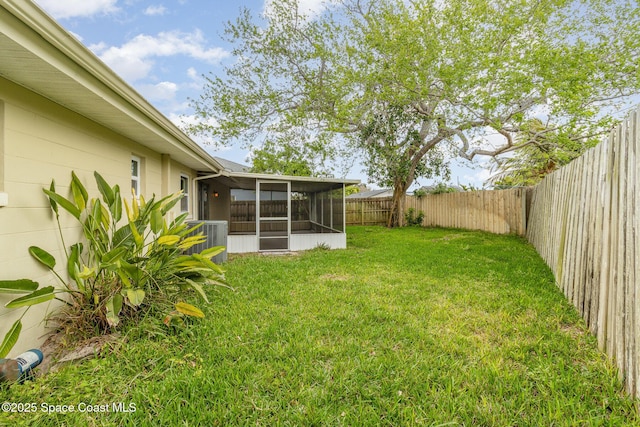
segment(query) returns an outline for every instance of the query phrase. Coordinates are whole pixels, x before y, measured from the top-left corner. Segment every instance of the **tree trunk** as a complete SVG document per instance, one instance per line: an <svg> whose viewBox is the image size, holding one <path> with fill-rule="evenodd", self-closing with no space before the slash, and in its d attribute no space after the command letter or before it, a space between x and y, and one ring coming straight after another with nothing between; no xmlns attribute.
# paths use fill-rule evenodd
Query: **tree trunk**
<svg viewBox="0 0 640 427"><path fill-rule="evenodd" d="M404 225L405 201L406 191L408 187L408 184L404 182L400 182L396 181L392 198L392 204L387 226L390 228L393 227L400 227Z"/></svg>

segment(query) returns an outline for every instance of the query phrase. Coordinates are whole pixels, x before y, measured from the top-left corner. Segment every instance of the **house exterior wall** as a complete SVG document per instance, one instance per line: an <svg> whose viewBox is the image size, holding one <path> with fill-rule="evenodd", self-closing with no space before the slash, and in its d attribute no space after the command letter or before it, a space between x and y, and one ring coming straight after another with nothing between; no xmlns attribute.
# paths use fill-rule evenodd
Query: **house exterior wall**
<svg viewBox="0 0 640 427"><path fill-rule="evenodd" d="M29 246L36 245L52 253L58 262L60 272L64 274L66 262L55 219L42 189L48 187L54 178L57 191L68 196L71 171L75 172L88 190L91 198L99 195L92 173L97 170L111 185L120 184L124 198L128 196L127 189L131 187L131 157L136 156L141 159L141 193L148 199L152 194L161 195L180 190L180 174L188 174L191 180L196 175L194 171L54 103L22 87L0 78L0 193L8 194L8 204L0 207L0 280L28 278L39 282L43 286L57 283L52 275L32 259L28 253ZM23 319L23 329L20 339L9 356L14 356L42 341L44 312L51 307L44 304L32 307ZM8 310L2 306L15 296L0 294L0 340L24 309ZM62 212L60 217L66 242L69 246L80 238L80 230L72 216ZM196 195L192 193L190 203L192 213ZM177 206L170 214L175 217L180 212Z"/></svg>
<svg viewBox="0 0 640 427"><path fill-rule="evenodd" d="M223 220L230 223L230 214L231 192L229 187L216 180L206 180L209 184L209 217L213 220ZM214 197L214 193L218 193L218 197Z"/></svg>
<svg viewBox="0 0 640 427"><path fill-rule="evenodd" d="M0 193L3 197L7 197L4 191L4 163L5 165L4 156L4 115L5 117L4 110L4 101L0 98ZM7 201L3 201L0 205L0 207L4 205Z"/></svg>

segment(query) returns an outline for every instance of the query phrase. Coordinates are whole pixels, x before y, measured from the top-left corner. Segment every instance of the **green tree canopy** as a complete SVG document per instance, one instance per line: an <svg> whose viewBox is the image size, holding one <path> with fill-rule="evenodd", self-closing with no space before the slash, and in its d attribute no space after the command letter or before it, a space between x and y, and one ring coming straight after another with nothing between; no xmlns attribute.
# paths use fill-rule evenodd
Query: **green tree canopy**
<svg viewBox="0 0 640 427"><path fill-rule="evenodd" d="M319 147L309 144L281 144L267 139L261 147L252 150L252 166L251 171L257 173L265 173L296 176L327 176L332 175L333 168L325 163L332 161L324 147Z"/></svg>
<svg viewBox="0 0 640 427"><path fill-rule="evenodd" d="M203 120L189 131L213 136L221 145L240 141L247 145L266 138L281 147L303 144L322 156L362 155L370 176L383 185L394 184L394 210L389 224L402 223L404 193L419 176L444 176L448 173L448 160L456 156L471 160L478 155L497 156L528 144L527 138L515 138L536 118L554 125L549 130L564 138L583 139L599 135L611 126L612 119L604 114L639 91L640 14L637 1L557 0L341 0L328 3L325 12L312 18L299 13L296 0L274 0L263 18L255 18L246 9L236 22L228 24L226 34L234 47L235 63L227 67L225 77L210 76L200 99L192 104Z"/></svg>
<svg viewBox="0 0 640 427"><path fill-rule="evenodd" d="M508 157L501 157L495 158L495 174L488 181L498 188L519 186L531 186L540 182L545 176L563 166L581 155L589 148L595 146L599 142L599 138L580 138L559 134L554 126L544 124L538 119L533 119L521 127L521 131L516 137L516 144L520 147Z"/></svg>

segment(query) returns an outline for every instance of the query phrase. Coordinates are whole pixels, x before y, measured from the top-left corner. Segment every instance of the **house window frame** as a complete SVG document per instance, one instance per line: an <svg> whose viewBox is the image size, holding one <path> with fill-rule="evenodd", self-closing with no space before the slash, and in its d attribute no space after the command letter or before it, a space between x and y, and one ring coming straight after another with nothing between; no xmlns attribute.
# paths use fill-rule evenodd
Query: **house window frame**
<svg viewBox="0 0 640 427"><path fill-rule="evenodd" d="M142 179L142 160L139 156L131 155L131 177L132 185L131 189L134 194L134 197L139 197L141 193ZM137 164L137 175L134 175L133 170L133 164L135 161ZM135 181L137 188L134 188L133 183Z"/></svg>
<svg viewBox="0 0 640 427"><path fill-rule="evenodd" d="M188 174L180 173L180 188L183 192L183 197L180 202L180 207L181 213L190 212L190 195L191 193L190 188L191 182L191 178Z"/></svg>

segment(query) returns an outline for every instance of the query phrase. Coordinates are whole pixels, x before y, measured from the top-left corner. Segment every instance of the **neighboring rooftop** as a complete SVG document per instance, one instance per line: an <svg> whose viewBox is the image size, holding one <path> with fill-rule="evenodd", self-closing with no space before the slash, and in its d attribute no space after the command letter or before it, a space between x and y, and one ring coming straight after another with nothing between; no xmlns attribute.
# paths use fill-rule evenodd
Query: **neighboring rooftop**
<svg viewBox="0 0 640 427"><path fill-rule="evenodd" d="M232 172L250 172L251 168L252 167L242 164L226 159L219 157L214 156L214 159L226 170Z"/></svg>
<svg viewBox="0 0 640 427"><path fill-rule="evenodd" d="M348 199L356 199L375 198L392 197L393 193L393 189L380 189L376 190L373 190L356 193L347 196Z"/></svg>

